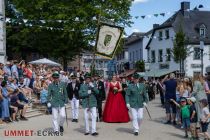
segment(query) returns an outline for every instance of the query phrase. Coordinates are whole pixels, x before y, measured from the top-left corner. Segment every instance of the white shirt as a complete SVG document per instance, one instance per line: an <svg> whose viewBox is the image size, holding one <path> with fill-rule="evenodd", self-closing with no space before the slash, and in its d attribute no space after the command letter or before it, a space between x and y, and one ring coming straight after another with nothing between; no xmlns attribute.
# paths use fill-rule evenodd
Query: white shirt
<svg viewBox="0 0 210 140"><path fill-rule="evenodd" d="M209 108L208 107L204 107L202 110L201 117L202 121L206 122L205 121L205 120L207 117L209 113ZM206 121L209 122L209 119Z"/></svg>
<svg viewBox="0 0 210 140"><path fill-rule="evenodd" d="M76 83L72 83L72 87L74 91L76 84Z"/></svg>

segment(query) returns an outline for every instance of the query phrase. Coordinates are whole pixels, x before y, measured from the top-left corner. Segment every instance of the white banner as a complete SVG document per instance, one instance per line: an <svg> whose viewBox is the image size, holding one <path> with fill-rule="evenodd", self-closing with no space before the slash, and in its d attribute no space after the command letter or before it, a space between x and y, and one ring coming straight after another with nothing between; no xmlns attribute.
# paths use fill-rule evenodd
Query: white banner
<svg viewBox="0 0 210 140"><path fill-rule="evenodd" d="M123 28L122 27L114 26L106 24L101 24L99 28L98 36L97 39L96 50L96 54L112 59L119 43L121 37L123 32Z"/></svg>

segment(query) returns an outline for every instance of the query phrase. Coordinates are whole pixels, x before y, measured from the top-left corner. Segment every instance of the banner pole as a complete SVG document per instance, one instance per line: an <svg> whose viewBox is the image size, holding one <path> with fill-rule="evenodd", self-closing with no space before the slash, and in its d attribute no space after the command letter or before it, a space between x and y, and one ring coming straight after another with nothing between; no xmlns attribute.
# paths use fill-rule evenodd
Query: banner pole
<svg viewBox="0 0 210 140"><path fill-rule="evenodd" d="M96 51L97 45L98 35L96 37L96 42L93 52L93 57L91 69L91 76L94 76L95 74L95 72L96 68L95 70L96 60ZM97 23L98 31L100 26L100 21L102 6L102 4L100 4L100 13L96 16L98 16L97 19ZM99 33L97 30L97 34Z"/></svg>

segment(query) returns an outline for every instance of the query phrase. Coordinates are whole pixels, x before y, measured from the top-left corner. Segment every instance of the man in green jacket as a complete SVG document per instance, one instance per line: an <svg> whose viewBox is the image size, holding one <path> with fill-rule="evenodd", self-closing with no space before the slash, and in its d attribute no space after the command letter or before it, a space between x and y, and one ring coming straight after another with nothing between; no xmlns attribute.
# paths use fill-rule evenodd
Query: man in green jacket
<svg viewBox="0 0 210 140"><path fill-rule="evenodd" d="M67 94L66 87L65 83L61 82L60 82L59 78L59 74L58 73L54 73L52 74L53 80L53 82L49 85L48 90L48 95L47 100L48 98L48 102L47 106L50 107L52 107L53 123L54 132L56 132L56 133L60 131L62 133L64 130L63 126L65 119L66 116L65 111L65 104L69 103L68 102L68 98ZM58 118L60 118L59 122L58 123Z"/></svg>
<svg viewBox="0 0 210 140"><path fill-rule="evenodd" d="M96 111L97 103L96 95L100 93L99 92L96 86L91 82L91 78L90 74L86 74L85 77L85 83L82 84L79 91L79 96L81 100L82 98L82 106L84 110L85 124L85 128L86 130L85 135L89 135L90 132L89 127L89 121L88 123L89 117L89 112L91 113L92 125L92 130L91 132L93 136L99 135L98 134L96 131L96 121L97 115Z"/></svg>
<svg viewBox="0 0 210 140"><path fill-rule="evenodd" d="M130 84L126 90L126 102L127 106L131 112L132 114L132 119L133 117L132 123L134 130L134 135L138 136L139 130L139 126L140 126L143 119L143 109L146 104L148 101L148 93L146 92L146 88L144 83L142 82L139 83L139 78L141 77L137 74L134 74L133 79L134 77L134 79L133 83Z"/></svg>

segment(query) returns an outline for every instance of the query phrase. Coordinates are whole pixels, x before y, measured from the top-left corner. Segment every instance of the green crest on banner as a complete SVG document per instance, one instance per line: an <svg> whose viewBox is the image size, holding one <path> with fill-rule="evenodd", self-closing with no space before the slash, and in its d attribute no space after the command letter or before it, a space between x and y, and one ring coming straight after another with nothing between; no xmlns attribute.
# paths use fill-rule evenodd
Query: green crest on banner
<svg viewBox="0 0 210 140"><path fill-rule="evenodd" d="M107 46L111 45L110 44L110 40L111 42L112 36L107 34L106 35L104 41L104 45Z"/></svg>

